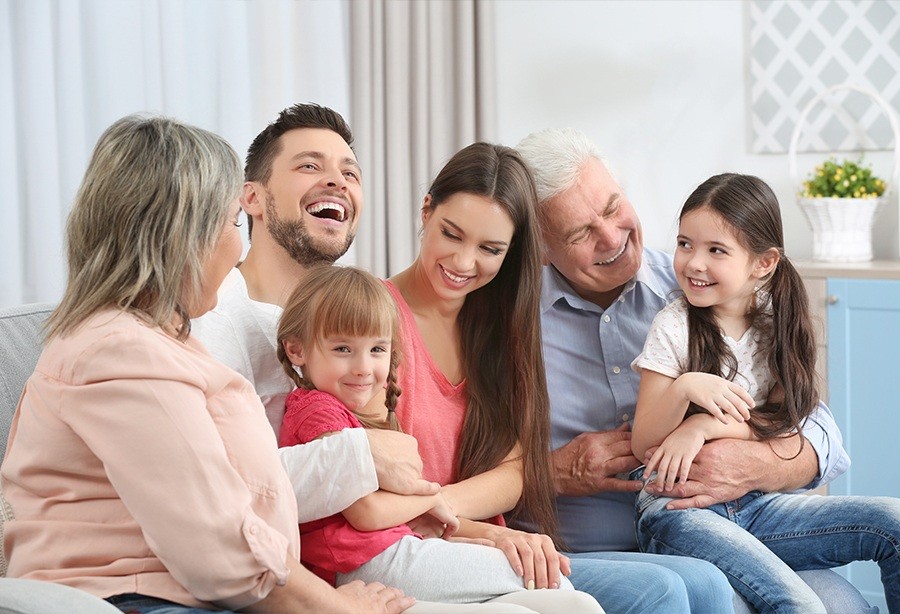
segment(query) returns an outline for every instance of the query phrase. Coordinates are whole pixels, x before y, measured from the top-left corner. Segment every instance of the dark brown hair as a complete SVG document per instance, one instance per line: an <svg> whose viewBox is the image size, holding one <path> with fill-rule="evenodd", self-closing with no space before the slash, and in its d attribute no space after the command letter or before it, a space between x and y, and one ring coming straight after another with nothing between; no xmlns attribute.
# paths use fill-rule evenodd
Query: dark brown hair
<svg viewBox="0 0 900 614"><path fill-rule="evenodd" d="M257 135L249 147L245 161L245 181L251 181L266 185L271 175L273 161L281 150L280 136L294 129L310 128L330 130L338 134L352 149L353 137L350 128L341 115L329 108L311 103L301 104L297 103L281 111L276 119L267 125L265 129ZM248 233L252 233L252 218L248 216Z"/></svg>
<svg viewBox="0 0 900 614"><path fill-rule="evenodd" d="M394 411L401 391L397 382L397 370L401 357L399 342L399 320L394 300L383 283L370 274L357 268L328 265L319 265L309 270L292 293L285 306L277 330L277 354L286 374L300 388L313 391L316 386L295 369L284 348L284 342L290 340L298 341L306 352L326 338L334 335L361 336L384 336L391 339L390 367L387 380L385 405L388 409L387 422L375 421L357 413L357 417L365 427L400 430Z"/></svg>
<svg viewBox="0 0 900 614"><path fill-rule="evenodd" d="M762 333L761 350L774 379L784 392L784 400L769 399L763 407L756 407L751 414L750 427L762 440L800 431L803 422L812 413L818 402L815 367L816 353L814 333L806 292L798 272L784 254L783 228L778 201L770 187L758 177L736 174L722 174L709 178L689 196L680 213L680 219L692 211L707 208L720 216L746 250L757 257L774 248L779 252L780 260L769 278L761 287L771 299L752 306L749 316L750 324ZM733 380L736 375L737 361L725 342L711 309L694 307L688 303L689 343L689 370L711 373Z"/></svg>
<svg viewBox="0 0 900 614"><path fill-rule="evenodd" d="M468 404L459 445L457 474L460 481L498 466L517 443L522 443L525 492L510 517L526 516L557 541L554 495L550 473L549 442L549 405L541 344L540 321L541 245L536 216L537 201L533 178L520 156L513 148L485 143L476 143L461 150L444 166L429 189L431 211L456 193L467 193L485 197L504 207L514 223L513 238L501 268L491 282L467 295L458 319L468 398Z"/></svg>

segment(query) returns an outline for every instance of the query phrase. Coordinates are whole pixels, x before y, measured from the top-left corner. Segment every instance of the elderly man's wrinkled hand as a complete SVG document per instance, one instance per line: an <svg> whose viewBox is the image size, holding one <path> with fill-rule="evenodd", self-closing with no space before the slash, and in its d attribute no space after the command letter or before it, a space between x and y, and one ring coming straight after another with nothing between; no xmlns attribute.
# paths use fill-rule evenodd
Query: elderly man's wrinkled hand
<svg viewBox="0 0 900 614"><path fill-rule="evenodd" d="M572 441L553 452L552 457L555 487L558 495L569 496L584 496L604 491L637 492L642 488L642 481L622 479L616 476L632 471L641 464L632 454L631 445L631 434L626 423L618 429L612 431L590 432L579 434Z"/></svg>

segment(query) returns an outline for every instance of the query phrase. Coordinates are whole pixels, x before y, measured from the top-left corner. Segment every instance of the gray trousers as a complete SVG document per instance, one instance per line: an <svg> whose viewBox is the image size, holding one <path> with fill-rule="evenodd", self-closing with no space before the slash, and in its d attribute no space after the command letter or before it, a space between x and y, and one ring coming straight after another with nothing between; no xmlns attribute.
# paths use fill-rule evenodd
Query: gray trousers
<svg viewBox="0 0 900 614"><path fill-rule="evenodd" d="M405 536L391 547L352 572L336 575L337 586L356 580L382 583L402 590L418 600L453 604L482 603L507 594L521 592L524 600L516 598L513 602L538 612L581 611L603 612L589 595L575 591L567 578L561 576L561 590L526 591L522 578L516 575L503 552L496 548L476 544L447 541L440 539L420 539L413 536Z"/></svg>

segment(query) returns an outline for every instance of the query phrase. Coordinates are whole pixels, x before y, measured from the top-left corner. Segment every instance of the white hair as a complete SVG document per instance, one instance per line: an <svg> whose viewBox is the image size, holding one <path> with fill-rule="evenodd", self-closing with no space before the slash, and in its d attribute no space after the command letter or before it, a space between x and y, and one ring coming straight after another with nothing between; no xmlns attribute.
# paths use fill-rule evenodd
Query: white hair
<svg viewBox="0 0 900 614"><path fill-rule="evenodd" d="M583 166L592 158L596 159L605 164L605 160L597 147L584 133L572 128L555 128L533 132L520 141L516 149L529 166L535 181L538 199L542 203L572 187L576 182Z"/></svg>

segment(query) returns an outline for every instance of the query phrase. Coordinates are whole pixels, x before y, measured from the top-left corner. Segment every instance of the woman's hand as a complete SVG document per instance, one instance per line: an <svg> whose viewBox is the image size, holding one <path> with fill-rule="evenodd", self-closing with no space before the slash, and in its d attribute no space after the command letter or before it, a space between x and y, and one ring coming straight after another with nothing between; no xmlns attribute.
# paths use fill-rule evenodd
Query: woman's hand
<svg viewBox="0 0 900 614"><path fill-rule="evenodd" d="M336 589L342 603L334 605L341 607L341 611L350 614L360 613L383 614L399 614L414 604L415 599L411 597L406 597L400 589L387 587L377 582L366 584L359 580L355 580Z"/></svg>
<svg viewBox="0 0 900 614"><path fill-rule="evenodd" d="M560 574L568 576L571 571L569 558L557 552L551 539L545 535L520 531L504 527L496 527L495 534L489 537L494 541L496 547L503 551L516 574L522 577L526 588L558 588L560 584Z"/></svg>
<svg viewBox="0 0 900 614"><path fill-rule="evenodd" d="M704 409L723 423L728 423L726 415L730 416L738 422L744 422L750 418L750 411L755 405L753 398L746 390L737 384L719 376L697 372L688 372L677 378L676 383L682 389L687 400Z"/></svg>

